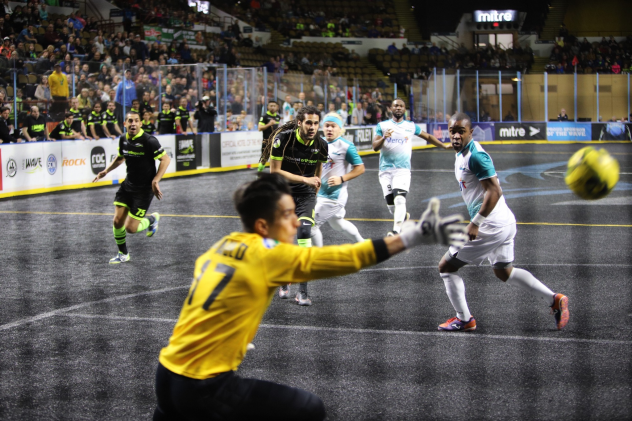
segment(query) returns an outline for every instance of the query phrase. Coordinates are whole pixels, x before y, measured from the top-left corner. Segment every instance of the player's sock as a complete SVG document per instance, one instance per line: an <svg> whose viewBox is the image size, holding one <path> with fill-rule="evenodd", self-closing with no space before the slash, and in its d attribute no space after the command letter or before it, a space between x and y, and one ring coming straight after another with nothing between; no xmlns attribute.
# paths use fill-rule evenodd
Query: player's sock
<svg viewBox="0 0 632 421"><path fill-rule="evenodd" d="M323 245L323 238L322 233L317 225L311 228L311 239L314 246L318 247L322 247Z"/></svg>
<svg viewBox="0 0 632 421"><path fill-rule="evenodd" d="M341 232L350 240L356 242L360 242L364 240L360 234L356 226L352 223L344 219L330 219L329 223L334 230Z"/></svg>
<svg viewBox="0 0 632 421"><path fill-rule="evenodd" d="M387 205L387 207L390 213L393 214L395 209L395 205Z"/></svg>
<svg viewBox="0 0 632 421"><path fill-rule="evenodd" d="M307 248L312 247L312 239L310 238L306 239L298 239L297 241L299 246L301 247L305 247Z"/></svg>
<svg viewBox="0 0 632 421"><path fill-rule="evenodd" d="M136 232L141 232L145 230L149 227L149 225L155 222L155 217L151 215L150 215L146 218L141 219Z"/></svg>
<svg viewBox="0 0 632 421"><path fill-rule="evenodd" d="M512 272L507 281L507 285L514 285L524 290L529 292L535 296L544 299L548 306L553 305L555 294L546 286L529 272L525 270L517 268L513 268Z"/></svg>
<svg viewBox="0 0 632 421"><path fill-rule="evenodd" d="M265 164L263 164L259 163L258 166L257 172L258 170L258 172L262 172L264 170L265 166Z"/></svg>
<svg viewBox="0 0 632 421"><path fill-rule="evenodd" d="M120 228L117 228L113 226L113 230L115 241L117 245L120 252L124 254L128 254L128 252L126 244L126 230L124 226Z"/></svg>
<svg viewBox="0 0 632 421"><path fill-rule="evenodd" d="M447 294L453 306L457 313L457 317L461 320L466 322L470 320L471 316L466 300L465 293L465 287L462 278L455 273L440 273L445 285Z"/></svg>
<svg viewBox="0 0 632 421"><path fill-rule="evenodd" d="M394 215L394 219L393 232L399 233L401 229L401 226L406 216L406 199L404 196L398 195L394 200L395 205L394 206L395 208L393 213Z"/></svg>
<svg viewBox="0 0 632 421"><path fill-rule="evenodd" d="M299 246L302 247L311 248L312 246L312 240L313 239L310 238L306 239L298 239L297 241ZM299 292L307 294L307 283L300 283L299 286Z"/></svg>

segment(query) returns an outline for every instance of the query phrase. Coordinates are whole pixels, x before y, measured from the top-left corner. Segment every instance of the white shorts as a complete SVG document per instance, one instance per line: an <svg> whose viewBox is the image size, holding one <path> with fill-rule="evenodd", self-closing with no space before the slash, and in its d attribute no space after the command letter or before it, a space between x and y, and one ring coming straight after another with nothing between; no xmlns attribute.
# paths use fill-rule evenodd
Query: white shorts
<svg viewBox="0 0 632 421"><path fill-rule="evenodd" d="M397 189L402 190L408 192L410 187L411 181L411 171L408 169L402 169L398 169L383 171L379 171L379 180L382 187L383 193L385 197L392 193L392 189Z"/></svg>
<svg viewBox="0 0 632 421"><path fill-rule="evenodd" d="M446 259L452 266L461 267L470 264L480 266L487 258L493 266L504 267L513 262L514 258L514 240L516 233L516 223L502 227L483 231L479 231L477 238L473 241L468 241L460 251L451 246L446 254Z"/></svg>
<svg viewBox="0 0 632 421"><path fill-rule="evenodd" d="M344 205L340 202L322 197L317 197L317 201L315 209L315 225L319 227L332 218L343 219L346 213Z"/></svg>

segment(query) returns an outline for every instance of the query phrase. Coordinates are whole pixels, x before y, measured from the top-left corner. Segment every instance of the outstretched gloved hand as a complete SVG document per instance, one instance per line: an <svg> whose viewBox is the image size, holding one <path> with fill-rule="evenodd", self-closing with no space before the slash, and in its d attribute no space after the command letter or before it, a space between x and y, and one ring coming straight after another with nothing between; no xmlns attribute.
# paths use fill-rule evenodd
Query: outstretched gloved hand
<svg viewBox="0 0 632 421"><path fill-rule="evenodd" d="M439 214L440 201L436 198L432 198L427 208L421 216L419 222L408 221L403 224L400 236L401 239L407 249L414 247L421 244L433 244L438 243L455 247L460 249L468 240L465 226L457 224L464 220L460 213L441 218Z"/></svg>

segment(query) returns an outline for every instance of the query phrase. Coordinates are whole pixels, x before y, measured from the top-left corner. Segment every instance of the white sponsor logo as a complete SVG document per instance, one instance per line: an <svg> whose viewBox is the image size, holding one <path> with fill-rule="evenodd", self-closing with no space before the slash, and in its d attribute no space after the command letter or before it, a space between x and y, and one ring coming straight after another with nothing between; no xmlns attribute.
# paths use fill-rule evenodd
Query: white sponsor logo
<svg viewBox="0 0 632 421"><path fill-rule="evenodd" d="M529 125L530 134L528 134L532 137L537 134L540 133L540 130L534 127L530 126Z"/></svg>

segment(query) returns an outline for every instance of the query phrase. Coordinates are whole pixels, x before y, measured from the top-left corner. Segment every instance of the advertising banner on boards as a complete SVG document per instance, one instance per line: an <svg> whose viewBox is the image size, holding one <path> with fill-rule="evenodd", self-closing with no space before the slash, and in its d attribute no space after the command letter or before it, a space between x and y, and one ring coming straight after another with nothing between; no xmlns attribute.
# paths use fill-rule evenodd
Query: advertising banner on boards
<svg viewBox="0 0 632 421"><path fill-rule="evenodd" d="M263 136L262 132L256 131L244 131L242 132L230 132L221 134L221 167L228 167L255 164L257 164L261 156L261 149L263 140Z"/></svg>
<svg viewBox="0 0 632 421"><path fill-rule="evenodd" d="M547 134L547 127L546 123L531 123L527 122L519 123L515 122L511 123L501 123L498 122L494 123L495 133L495 141L512 140L512 141L519 140L546 140Z"/></svg>
<svg viewBox="0 0 632 421"><path fill-rule="evenodd" d="M176 149L176 171L193 170L197 168L196 159L195 140L198 135L178 135L175 137Z"/></svg>
<svg viewBox="0 0 632 421"><path fill-rule="evenodd" d="M62 151L61 143L37 142L38 143L15 144L3 145L0 157L2 169L2 191L6 192L51 187L62 185L62 174L60 166Z"/></svg>
<svg viewBox="0 0 632 421"><path fill-rule="evenodd" d="M628 123L618 122L609 122L605 123L592 123L592 140L609 141L628 141L632 140L632 125Z"/></svg>
<svg viewBox="0 0 632 421"><path fill-rule="evenodd" d="M547 125L547 140L556 141L588 141L592 140L591 123L585 122L549 122Z"/></svg>

